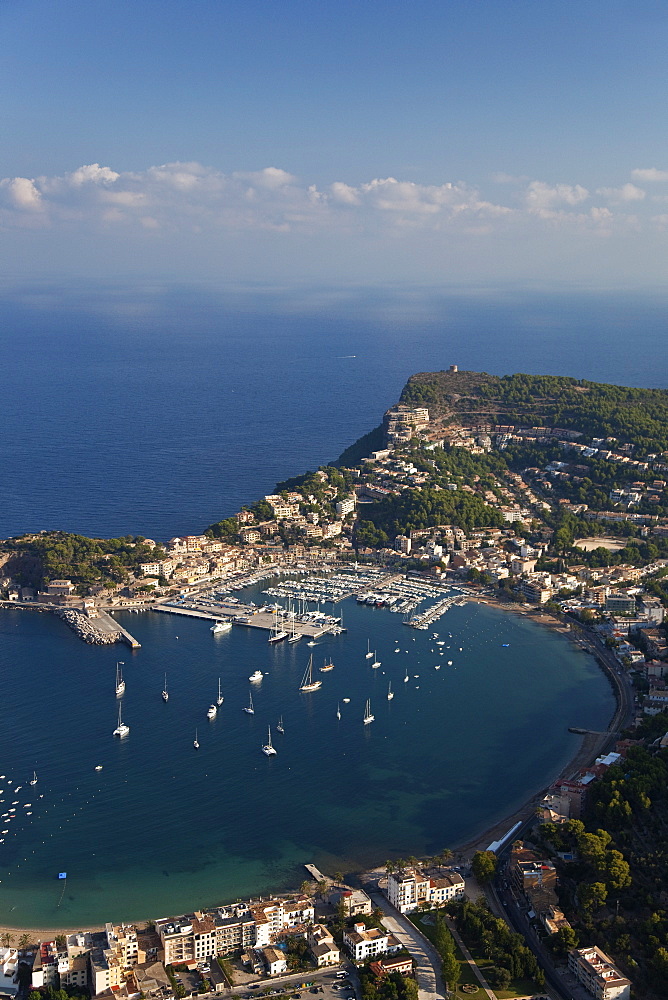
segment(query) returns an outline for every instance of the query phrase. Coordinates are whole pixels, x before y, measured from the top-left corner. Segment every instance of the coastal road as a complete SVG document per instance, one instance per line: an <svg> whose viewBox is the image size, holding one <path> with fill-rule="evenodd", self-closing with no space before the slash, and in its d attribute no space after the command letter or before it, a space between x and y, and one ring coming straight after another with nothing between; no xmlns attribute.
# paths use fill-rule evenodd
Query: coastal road
<svg viewBox="0 0 668 1000"><path fill-rule="evenodd" d="M419 1000L446 1000L442 982L440 957L429 941L423 936L411 922L395 910L379 892L370 892L370 887L366 887L375 906L383 911L382 923L401 943L411 954L415 961Z"/></svg>

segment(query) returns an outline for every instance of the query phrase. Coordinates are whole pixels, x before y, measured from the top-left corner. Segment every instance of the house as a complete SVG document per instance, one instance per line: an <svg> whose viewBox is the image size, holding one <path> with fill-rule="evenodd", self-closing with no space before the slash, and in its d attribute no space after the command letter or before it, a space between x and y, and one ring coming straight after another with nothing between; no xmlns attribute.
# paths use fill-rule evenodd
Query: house
<svg viewBox="0 0 668 1000"><path fill-rule="evenodd" d="M269 975L274 976L284 974L288 968L285 954L279 949L272 946L266 946L261 949L263 958Z"/></svg>
<svg viewBox="0 0 668 1000"><path fill-rule="evenodd" d="M307 933L307 941L311 952L318 968L334 965L338 965L340 961L340 951L329 931L321 924L315 924L309 926Z"/></svg>
<svg viewBox="0 0 668 1000"><path fill-rule="evenodd" d="M409 955L385 955L375 961L370 963L369 967L374 974L379 978L385 975L396 973L404 975L410 975L413 970L413 958Z"/></svg>
<svg viewBox="0 0 668 1000"><path fill-rule="evenodd" d="M630 1000L631 983L614 965L609 957L596 945L588 948L574 949L569 952L568 961L569 970L585 988L590 993L599 1000Z"/></svg>
<svg viewBox="0 0 668 1000"><path fill-rule="evenodd" d="M367 929L364 923L356 923L352 930L346 928L343 933L343 944L355 962L360 963L371 957L387 953L392 953L401 949L401 944L393 935L386 930L373 927Z"/></svg>
<svg viewBox="0 0 668 1000"><path fill-rule="evenodd" d="M328 900L332 905L337 906L342 903L344 908L344 914L348 917L355 916L361 914L371 914L373 908L371 900L364 890L333 887L328 893Z"/></svg>

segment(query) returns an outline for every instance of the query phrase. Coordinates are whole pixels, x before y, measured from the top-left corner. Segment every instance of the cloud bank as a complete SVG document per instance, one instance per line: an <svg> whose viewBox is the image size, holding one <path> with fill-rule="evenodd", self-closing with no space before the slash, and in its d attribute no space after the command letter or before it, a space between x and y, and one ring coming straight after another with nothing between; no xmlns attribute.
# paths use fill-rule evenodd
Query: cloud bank
<svg viewBox="0 0 668 1000"><path fill-rule="evenodd" d="M173 162L137 171L121 171L94 162L58 176L0 178L0 224L11 256L13 239L24 255L20 266L25 270L41 245L44 266L79 255L77 266L86 271L88 253L113 252L114 261L128 264L141 247L142 261L169 269L180 255L183 267L194 271L200 263L226 259L236 273L262 274L262 267L272 268L283 240L282 273L304 266L310 273L347 270L365 280L373 266L375 274L400 275L408 265L418 274L491 272L504 275L539 274L541 260L545 275L577 278L607 269L610 282L616 282L627 266L652 279L665 280L662 249L668 222L668 169L637 167L629 177L602 178L600 186L569 179L556 181L497 173L489 177L489 192L462 179L426 185L408 178L380 177L356 184L340 178L319 185L276 166L228 173L194 162ZM616 256L603 260L605 242ZM239 246L247 256L240 264Z"/></svg>

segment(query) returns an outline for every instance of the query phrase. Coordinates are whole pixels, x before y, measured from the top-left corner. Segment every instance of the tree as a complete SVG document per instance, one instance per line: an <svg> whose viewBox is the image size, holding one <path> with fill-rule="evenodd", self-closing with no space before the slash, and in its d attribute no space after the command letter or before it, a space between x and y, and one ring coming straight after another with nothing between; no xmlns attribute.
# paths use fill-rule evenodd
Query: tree
<svg viewBox="0 0 668 1000"><path fill-rule="evenodd" d="M488 981L490 985L496 989L503 990L508 989L512 980L512 975L509 969L502 966L493 966L485 971L485 977Z"/></svg>
<svg viewBox="0 0 668 1000"><path fill-rule="evenodd" d="M473 874L477 881L483 883L492 880L496 872L497 864L497 858L494 852L488 850L486 851L479 851L475 853L472 862L472 868Z"/></svg>
<svg viewBox="0 0 668 1000"><path fill-rule="evenodd" d="M460 978L461 972L460 964L453 952L446 952L442 957L442 975L447 990L454 991L456 988Z"/></svg>
<svg viewBox="0 0 668 1000"><path fill-rule="evenodd" d="M24 933L20 936L18 944L20 949L25 950L30 942L30 936L26 933Z"/></svg>
<svg viewBox="0 0 668 1000"><path fill-rule="evenodd" d="M560 927L558 931L549 938L550 945L556 955L564 956L571 950L577 947L578 941L578 935L572 927L569 925Z"/></svg>
<svg viewBox="0 0 668 1000"><path fill-rule="evenodd" d="M605 884L601 882L586 883L578 887L578 898L584 910L590 914L595 910L600 908L605 902L607 898L607 890Z"/></svg>

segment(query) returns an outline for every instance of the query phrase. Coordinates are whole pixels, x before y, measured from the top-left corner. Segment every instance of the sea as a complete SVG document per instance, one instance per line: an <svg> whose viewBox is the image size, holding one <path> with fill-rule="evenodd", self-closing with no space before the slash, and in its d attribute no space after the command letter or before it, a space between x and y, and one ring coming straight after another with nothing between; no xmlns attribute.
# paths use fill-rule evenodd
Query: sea
<svg viewBox="0 0 668 1000"><path fill-rule="evenodd" d="M78 927L121 919L156 917L300 885L309 861L327 871L355 872L388 859L428 853L460 844L509 813L557 774L579 746L567 727L604 728L614 709L612 691L592 659L562 638L521 617L478 605L454 607L432 627L451 648L441 657L432 634L406 629L398 615L346 601L343 610L348 632L313 649L315 661L330 655L336 666L310 696L297 691L309 652L304 643L271 648L263 635L241 628L213 637L206 622L149 613L120 616L142 648L87 647L53 616L16 610L0 614L0 672L4 702L0 807L13 818L0 827L0 923L18 927ZM138 534L160 540L201 530L273 489L276 482L334 460L349 443L378 424L411 373L450 366L503 374L521 371L565 374L621 384L666 387L666 373L653 362L666 330L666 308L661 298L587 293L318 290L175 288L155 287L10 288L0 300L0 537L55 528L101 537ZM113 679L118 658L124 661L123 717L132 731L122 742L111 737L118 718ZM253 717L243 713L253 670L263 670ZM286 733L274 735L277 757L265 758L260 747L281 715ZM215 721L205 719L220 677L225 700ZM382 667L372 672L364 655L369 641ZM364 727L361 714L369 697L376 722ZM159 697L167 673L169 703Z"/></svg>

